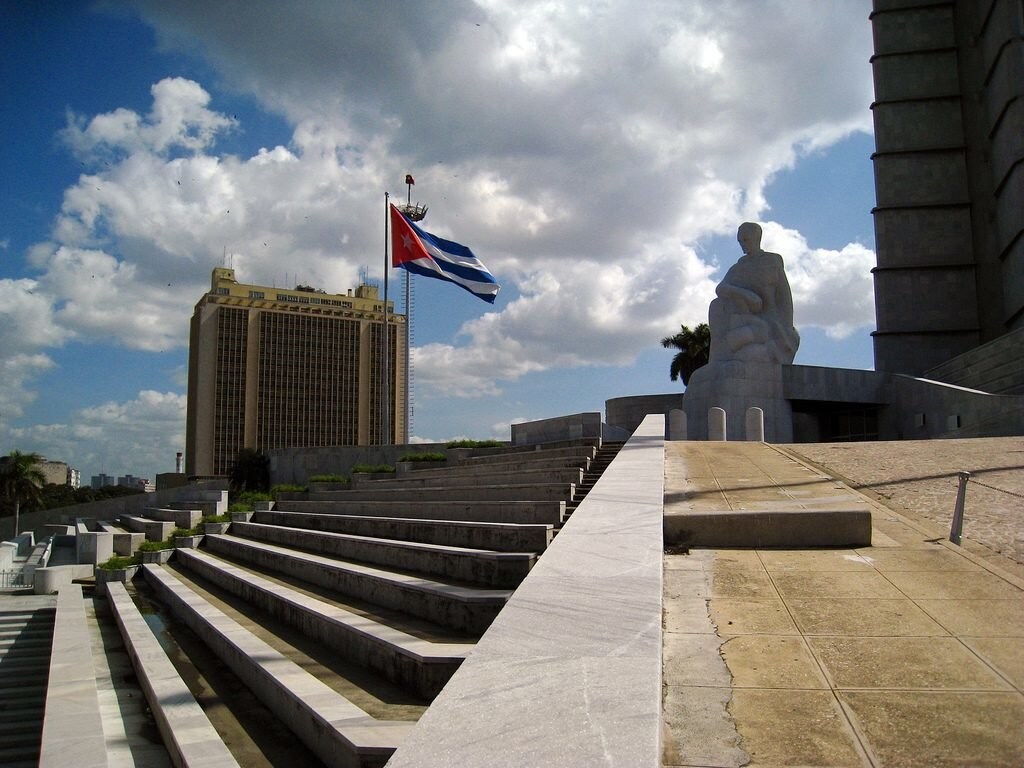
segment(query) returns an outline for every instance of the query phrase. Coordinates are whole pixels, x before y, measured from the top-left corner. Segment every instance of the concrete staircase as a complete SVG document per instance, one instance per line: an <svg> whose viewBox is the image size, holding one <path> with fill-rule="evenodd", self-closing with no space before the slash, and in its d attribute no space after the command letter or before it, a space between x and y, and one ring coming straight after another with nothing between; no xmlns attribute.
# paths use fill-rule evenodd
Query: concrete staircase
<svg viewBox="0 0 1024 768"><path fill-rule="evenodd" d="M609 442L603 444L597 451L593 459L586 470L573 498L566 506L565 521L579 505L598 481L603 473L618 454L624 443L620 442Z"/></svg>
<svg viewBox="0 0 1024 768"><path fill-rule="evenodd" d="M198 700L212 688L221 709L237 710L238 723L258 710L279 729L304 764L383 766L468 655L553 539L555 533L617 452L618 446L601 451L588 443L551 447L523 447L466 458L451 468L412 470L392 478L360 481L350 490L317 493L236 519L225 534L207 534L198 549L178 549L166 565L144 564L129 591L150 616L155 609L166 628L160 642ZM156 514L148 509L145 519L120 521L148 537ZM264 750L261 764L279 763ZM257 764L252 757L235 756L241 764ZM133 658L151 658L150 651L135 653ZM231 728L215 721L218 733ZM122 632L129 645L134 632Z"/></svg>
<svg viewBox="0 0 1024 768"><path fill-rule="evenodd" d="M5 596L0 599L0 764L8 768L19 766L36 766L39 761L43 716L49 671L56 599L48 596Z"/></svg>

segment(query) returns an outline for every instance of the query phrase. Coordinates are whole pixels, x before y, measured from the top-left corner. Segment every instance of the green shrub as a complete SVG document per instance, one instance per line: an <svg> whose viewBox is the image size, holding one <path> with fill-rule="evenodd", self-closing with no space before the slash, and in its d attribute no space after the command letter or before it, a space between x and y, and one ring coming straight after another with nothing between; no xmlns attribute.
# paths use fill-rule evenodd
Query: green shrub
<svg viewBox="0 0 1024 768"><path fill-rule="evenodd" d="M373 473L393 473L396 471L394 466L386 464L371 465L369 464L357 464L352 469L352 474Z"/></svg>
<svg viewBox="0 0 1024 768"><path fill-rule="evenodd" d="M252 503L259 501L269 501L273 500L272 493L248 491L239 494L235 497L234 501L241 504L248 504L248 509L252 509Z"/></svg>
<svg viewBox="0 0 1024 768"><path fill-rule="evenodd" d="M202 524L200 524L192 528L175 528L172 532L170 536L171 539L178 537L182 537L199 535L203 533Z"/></svg>
<svg viewBox="0 0 1024 768"><path fill-rule="evenodd" d="M122 569L139 564L139 558L136 556L127 557L114 555L103 563L97 566L103 570L117 570Z"/></svg>
<svg viewBox="0 0 1024 768"><path fill-rule="evenodd" d="M141 551L150 552L173 548L173 540L169 538L169 539L162 541L151 541L147 540L142 542L138 548Z"/></svg>
<svg viewBox="0 0 1024 768"><path fill-rule="evenodd" d="M272 499L276 501L279 493L305 492L308 490L306 486L291 484L279 484L272 487L271 492Z"/></svg>
<svg viewBox="0 0 1024 768"><path fill-rule="evenodd" d="M229 513L218 515L204 515L201 519L201 523L212 523L231 522L231 517Z"/></svg>
<svg viewBox="0 0 1024 768"><path fill-rule="evenodd" d="M308 482L339 483L345 483L349 482L349 478L343 475L337 474L320 474L318 475L314 475L308 478Z"/></svg>
<svg viewBox="0 0 1024 768"><path fill-rule="evenodd" d="M492 447L503 447L507 444L495 439L481 440L462 439L450 441L446 444L446 448L476 448L481 447L485 448Z"/></svg>
<svg viewBox="0 0 1024 768"><path fill-rule="evenodd" d="M399 458L399 462L424 462L445 461L447 458L446 454L438 452L426 452L422 453L405 454Z"/></svg>
<svg viewBox="0 0 1024 768"><path fill-rule="evenodd" d="M248 512L253 511L253 505L239 502L229 504L228 513L237 512Z"/></svg>

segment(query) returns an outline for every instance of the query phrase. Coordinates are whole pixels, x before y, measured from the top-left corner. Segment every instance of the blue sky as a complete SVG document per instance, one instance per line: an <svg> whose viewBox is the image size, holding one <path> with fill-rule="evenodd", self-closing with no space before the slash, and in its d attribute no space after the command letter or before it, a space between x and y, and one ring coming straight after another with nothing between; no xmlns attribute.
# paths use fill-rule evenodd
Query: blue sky
<svg viewBox="0 0 1024 768"><path fill-rule="evenodd" d="M414 198L430 206L426 229L470 245L503 285L495 306L435 281L416 281L414 435L419 439L506 437L511 422L583 411L602 411L606 398L678 389L667 377L671 354L658 339L705 319L716 281L739 255L733 233L743 219L762 222L766 246L786 258L802 340L796 363L870 368L873 321L870 28L864 4L848 0L791 2L586 3L492 0L419 3L414 17L402 2L338 3L42 2L14 1L0 5L0 60L4 74L0 206L0 452L35 450L91 474L153 475L173 469L175 451L183 450L188 317L227 250L242 281L263 284L310 283L336 293L355 286L361 269L382 277L384 191L404 197L404 174L415 175Z"/></svg>

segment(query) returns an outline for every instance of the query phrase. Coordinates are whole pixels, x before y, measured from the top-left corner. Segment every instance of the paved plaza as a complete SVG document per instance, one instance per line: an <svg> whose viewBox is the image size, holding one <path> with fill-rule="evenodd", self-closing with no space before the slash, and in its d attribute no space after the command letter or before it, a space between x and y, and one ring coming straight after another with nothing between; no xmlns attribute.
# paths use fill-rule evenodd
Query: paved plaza
<svg viewBox="0 0 1024 768"><path fill-rule="evenodd" d="M816 494L827 500L860 487L873 519L872 547L849 549L788 550L697 550L665 553L664 711L666 719L665 766L1024 766L1024 583L1020 568L1024 440L1006 439L770 447L761 446L722 462L713 444L666 443L666 513L695 502L687 477L713 468L719 504L747 509L770 508L791 497L805 503ZM960 469L971 471L963 548L947 542Z"/></svg>

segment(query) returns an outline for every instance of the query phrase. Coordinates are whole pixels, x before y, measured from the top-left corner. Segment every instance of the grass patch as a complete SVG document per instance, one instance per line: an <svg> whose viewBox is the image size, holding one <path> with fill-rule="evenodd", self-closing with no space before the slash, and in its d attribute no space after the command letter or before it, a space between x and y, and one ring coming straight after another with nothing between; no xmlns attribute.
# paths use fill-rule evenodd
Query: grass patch
<svg viewBox="0 0 1024 768"><path fill-rule="evenodd" d="M368 473L372 474L381 473L393 473L396 471L394 466L386 464L379 464L375 465L367 464L357 464L352 469L352 474L361 474Z"/></svg>
<svg viewBox="0 0 1024 768"><path fill-rule="evenodd" d="M271 494L272 500L276 501L280 493L307 492L308 488L306 486L294 484L279 484L272 487L270 494Z"/></svg>
<svg viewBox="0 0 1024 768"><path fill-rule="evenodd" d="M153 552L173 548L173 540L169 538L166 540L157 542L148 540L144 541L139 545L138 550L144 552Z"/></svg>
<svg viewBox="0 0 1024 768"><path fill-rule="evenodd" d="M112 570L119 570L134 566L139 564L139 558L136 556L127 557L114 555L103 563L99 564L98 568L109 571Z"/></svg>
<svg viewBox="0 0 1024 768"><path fill-rule="evenodd" d="M405 454L399 458L399 462L425 462L446 461L447 457L446 454L438 452L425 452L421 453L417 453Z"/></svg>
<svg viewBox="0 0 1024 768"><path fill-rule="evenodd" d="M481 440L462 439L450 441L446 444L446 448L479 448L504 447L506 443L495 439Z"/></svg>

